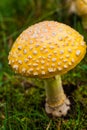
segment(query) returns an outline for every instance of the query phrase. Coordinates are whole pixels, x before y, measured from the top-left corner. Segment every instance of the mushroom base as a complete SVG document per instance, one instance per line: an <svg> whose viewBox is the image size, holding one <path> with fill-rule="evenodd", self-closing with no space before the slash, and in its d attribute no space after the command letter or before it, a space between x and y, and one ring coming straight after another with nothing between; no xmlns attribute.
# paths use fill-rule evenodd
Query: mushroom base
<svg viewBox="0 0 87 130"><path fill-rule="evenodd" d="M45 80L46 97L46 100L45 109L47 113L57 117L63 116L61 115L65 116L70 108L70 102L68 98L66 98L66 94L65 96L64 91L62 85L61 77L58 75L52 78L48 79Z"/></svg>
<svg viewBox="0 0 87 130"><path fill-rule="evenodd" d="M64 103L55 107L48 106L50 105L47 103L45 105L45 109L47 114L51 114L53 116L57 117L66 116L67 113L70 108L70 102L68 98L66 98L64 102L62 102Z"/></svg>

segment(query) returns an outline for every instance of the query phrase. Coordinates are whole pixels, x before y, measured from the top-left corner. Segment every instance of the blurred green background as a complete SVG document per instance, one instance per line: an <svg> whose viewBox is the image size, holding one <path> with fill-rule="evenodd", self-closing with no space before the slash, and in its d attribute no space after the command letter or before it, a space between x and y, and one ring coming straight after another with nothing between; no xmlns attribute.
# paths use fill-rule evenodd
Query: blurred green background
<svg viewBox="0 0 87 130"><path fill-rule="evenodd" d="M43 85L43 82L42 82L37 79L33 79L33 80L23 77L19 76L15 74L14 73L8 65L8 54L10 49L18 35L25 29L29 26L37 22L39 22L45 20L55 20L69 25L81 33L84 37L86 42L87 42L87 30L84 29L82 25L81 18L75 14L70 15L67 13L68 9L68 5L64 5L64 0L23 0L19 1L15 0L1 0L0 3L0 130L87 130L87 54L85 57L77 67L68 73L63 76L62 75L64 89L66 93L69 97L71 101L71 109L66 117L56 118L49 117L45 112L44 108L45 100L45 93Z"/></svg>

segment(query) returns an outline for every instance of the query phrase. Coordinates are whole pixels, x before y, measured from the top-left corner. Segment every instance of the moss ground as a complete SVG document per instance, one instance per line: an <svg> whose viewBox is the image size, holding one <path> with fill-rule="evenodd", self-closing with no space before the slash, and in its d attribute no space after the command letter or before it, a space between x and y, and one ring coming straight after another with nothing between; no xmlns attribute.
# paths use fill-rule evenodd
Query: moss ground
<svg viewBox="0 0 87 130"><path fill-rule="evenodd" d="M68 24L77 30L85 37L85 41L87 41L87 33L84 29L81 23L81 18L80 18L74 14L70 16L67 15L67 6L62 6L62 4L61 0L23 0L19 1L13 0L4 0L0 1L0 130L87 130L87 54L81 63L74 69L69 72L69 73L62 76L63 82L63 86L66 93L70 99L71 103L71 109L66 117L56 118L49 116L45 113L44 107L45 101L45 93L43 85L43 82L42 82L37 79L33 79L33 80L23 77L21 77L15 74L14 73L8 65L8 53L13 43L13 42L22 31L30 25L43 20L54 20L62 22Z"/></svg>

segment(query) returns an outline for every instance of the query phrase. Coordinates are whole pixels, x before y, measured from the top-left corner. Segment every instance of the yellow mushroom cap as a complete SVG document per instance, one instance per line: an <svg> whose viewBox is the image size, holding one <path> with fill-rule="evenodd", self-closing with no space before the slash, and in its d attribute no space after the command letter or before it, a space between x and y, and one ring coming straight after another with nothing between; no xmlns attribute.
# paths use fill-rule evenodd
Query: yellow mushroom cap
<svg viewBox="0 0 87 130"><path fill-rule="evenodd" d="M76 11L78 14L79 15L83 15L87 14L87 0L75 0L76 6Z"/></svg>
<svg viewBox="0 0 87 130"><path fill-rule="evenodd" d="M21 33L21 34L17 39L14 44L10 52L9 53L8 60L9 58L9 63L16 73L23 74L21 75L32 77L36 77L47 78L52 77L57 74L60 75L64 73L65 73L73 68L81 61L84 56L86 52L86 45L83 39L83 36L82 36L76 31L70 27L64 24L58 22L52 21L45 21L41 22L31 26Z"/></svg>

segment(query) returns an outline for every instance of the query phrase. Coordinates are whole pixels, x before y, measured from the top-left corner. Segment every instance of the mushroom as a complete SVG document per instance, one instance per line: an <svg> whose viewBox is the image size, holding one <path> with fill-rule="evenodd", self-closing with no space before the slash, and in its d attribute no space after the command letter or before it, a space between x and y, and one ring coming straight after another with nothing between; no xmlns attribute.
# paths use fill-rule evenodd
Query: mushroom
<svg viewBox="0 0 87 130"><path fill-rule="evenodd" d="M70 5L69 6L69 14L75 13L75 14L79 15L82 19L82 23L84 28L87 29L87 0L66 0L66 4Z"/></svg>
<svg viewBox="0 0 87 130"><path fill-rule="evenodd" d="M87 0L75 0L76 6L76 10L78 15L82 16L83 15L87 15Z"/></svg>
<svg viewBox="0 0 87 130"><path fill-rule="evenodd" d="M44 85L46 92L46 100L45 109L48 114L59 117L63 115L65 116L70 108L70 102L68 98L66 96L62 87L61 75L67 72L76 66L83 58L86 52L86 45L84 41L82 36L76 31L67 25L54 21L44 21L42 22L41 22L31 26L24 31L22 32L13 45L8 57L9 63L15 72L20 74L24 76L33 77L39 78L40 79L44 81Z"/></svg>
<svg viewBox="0 0 87 130"><path fill-rule="evenodd" d="M85 29L87 29L87 0L77 0L75 1L76 5L76 12L80 17L81 15L82 21L82 23Z"/></svg>

